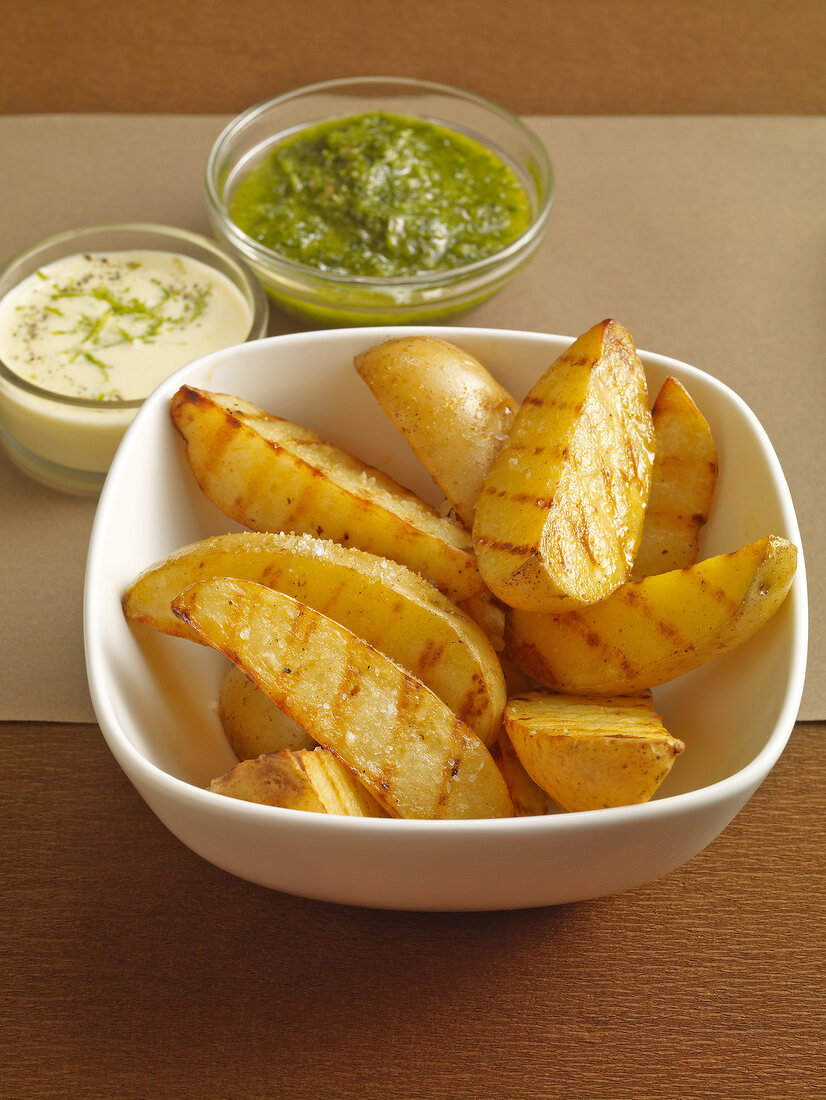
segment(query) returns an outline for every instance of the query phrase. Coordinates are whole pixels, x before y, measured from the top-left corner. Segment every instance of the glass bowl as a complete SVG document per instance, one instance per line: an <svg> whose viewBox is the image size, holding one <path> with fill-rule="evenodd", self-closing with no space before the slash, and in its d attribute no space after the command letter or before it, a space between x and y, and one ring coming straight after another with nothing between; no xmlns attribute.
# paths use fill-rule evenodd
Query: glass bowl
<svg viewBox="0 0 826 1100"><path fill-rule="evenodd" d="M13 462L33 478L60 490L95 496L100 490L119 441L149 392L133 399L99 399L67 395L24 378L0 358L0 441ZM151 224L115 224L75 229L44 240L11 259L0 270L0 302L21 283L53 262L79 254L145 251L165 252L193 259L219 272L239 291L250 317L247 341L265 336L268 320L268 302L263 290L242 262L210 239L181 229ZM218 350L222 344L217 343L208 350ZM169 374L181 363L170 366Z"/></svg>
<svg viewBox="0 0 826 1100"><path fill-rule="evenodd" d="M479 96L447 86L417 79L368 77L335 80L304 87L256 105L236 117L221 133L211 151L206 170L206 195L214 232L248 263L276 304L316 327L437 322L472 308L495 294L532 259L543 239L554 192L554 172L545 147L534 132L509 111ZM487 147L513 171L528 196L531 213L529 225L512 243L487 257L448 271L431 271L416 275L383 277L333 274L283 257L244 233L227 213L240 180L286 135L333 118L380 111L424 120L457 131Z"/></svg>

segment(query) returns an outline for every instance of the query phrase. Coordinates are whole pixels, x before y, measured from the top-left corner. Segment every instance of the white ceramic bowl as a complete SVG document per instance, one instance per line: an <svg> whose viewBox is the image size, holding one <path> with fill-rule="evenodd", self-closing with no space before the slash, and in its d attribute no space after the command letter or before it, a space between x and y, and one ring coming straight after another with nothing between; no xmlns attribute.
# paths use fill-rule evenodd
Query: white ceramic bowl
<svg viewBox="0 0 826 1100"><path fill-rule="evenodd" d="M215 865L251 881L294 894L343 903L399 909L448 910L506 909L564 903L624 891L663 875L698 853L721 832L757 788L783 751L796 717L804 679L807 639L806 587L802 557L790 597L773 621L742 648L654 692L667 728L688 745L653 802L629 807L510 820L446 822L352 819L266 807L211 794L203 786L236 762L219 726L215 705L224 659L206 648L126 624L121 613L120 595L139 571L185 543L237 527L203 497L190 473L168 413L168 400L182 382L240 395L280 415L304 423L437 503L439 493L352 367L354 353L407 329L334 330L276 337L212 354L183 368L155 391L142 407L115 457L100 500L90 543L85 596L86 657L90 687L99 724L113 754L152 810L181 841ZM668 373L684 382L711 424L719 449L721 470L713 512L703 538L702 556L729 551L771 532L801 543L789 490L770 442L751 411L731 390L699 370L660 356L642 353L653 396ZM518 398L572 340L557 336L466 328L416 328L454 341L478 357Z"/></svg>

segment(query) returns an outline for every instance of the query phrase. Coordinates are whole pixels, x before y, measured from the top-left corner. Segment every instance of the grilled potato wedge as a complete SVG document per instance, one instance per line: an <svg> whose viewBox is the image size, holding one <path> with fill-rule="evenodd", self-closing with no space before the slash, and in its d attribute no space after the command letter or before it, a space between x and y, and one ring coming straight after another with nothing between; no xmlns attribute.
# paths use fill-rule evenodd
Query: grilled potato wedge
<svg viewBox="0 0 826 1100"><path fill-rule="evenodd" d="M468 532L455 519L439 515L438 511L383 473L319 438L314 432L274 416L239 398L182 386L170 403L173 423L185 441L187 457L195 477L205 495L231 518L253 530L312 534L398 561L425 576L453 599L461 600L482 588Z"/></svg>
<svg viewBox="0 0 826 1100"><path fill-rule="evenodd" d="M222 776L215 779L210 783L209 790L242 800L268 805L319 813L325 812L320 799L310 783L297 753L289 751L279 751L241 762Z"/></svg>
<svg viewBox="0 0 826 1100"><path fill-rule="evenodd" d="M709 558L692 567L627 582L599 604L560 613L541 614L510 610L506 622L506 643L510 654L528 675L555 691L579 694L628 694L661 684L693 669L743 643L771 619L787 597L798 561L796 547L781 537L769 536L729 554Z"/></svg>
<svg viewBox="0 0 826 1100"><path fill-rule="evenodd" d="M461 602L460 609L476 622L483 631L494 649L497 653L504 649L504 631L506 607L486 589Z"/></svg>
<svg viewBox="0 0 826 1100"><path fill-rule="evenodd" d="M208 643L228 656L285 712L311 734L318 743L339 756L391 816L418 818L479 818L511 816L512 808L506 785L484 743L422 683L377 650L329 618L283 594L250 581L216 578L194 583L175 598L172 609L202 635Z"/></svg>
<svg viewBox="0 0 826 1100"><path fill-rule="evenodd" d="M125 616L129 621L147 623L168 634L201 639L171 612L172 599L192 582L218 576L252 580L290 595L340 623L420 679L487 743L491 742L501 721L505 700L504 678L498 659L482 629L428 582L397 563L307 535L244 532L212 537L182 549L143 572L127 590L123 602ZM250 755L274 750L265 746ZM300 746L275 744L273 748Z"/></svg>
<svg viewBox="0 0 826 1100"><path fill-rule="evenodd" d="M388 339L355 357L355 367L390 419L395 423L465 525L471 526L484 475L509 434L518 403L473 356L451 343L434 337L417 336Z"/></svg>
<svg viewBox="0 0 826 1100"><path fill-rule="evenodd" d="M549 813L549 802L547 793L536 783L526 771L515 750L503 723L491 748L491 753L505 781L511 798L514 816L539 816Z"/></svg>
<svg viewBox="0 0 826 1100"><path fill-rule="evenodd" d="M379 805L335 755L327 750L318 748L312 750L282 750L243 761L211 782L209 789L213 792L246 801L292 809L347 816L382 817L386 815Z"/></svg>
<svg viewBox="0 0 826 1100"><path fill-rule="evenodd" d="M506 710L506 729L519 759L529 775L565 811L580 811L627 805L648 801L665 778L684 745L665 730L649 695L601 698L532 693L509 700Z"/></svg>
<svg viewBox="0 0 826 1100"><path fill-rule="evenodd" d="M634 563L632 579L689 567L697 561L700 531L708 518L717 478L717 454L709 425L686 390L679 381L669 376L662 386L652 409L652 418L655 430L655 452L650 491L640 545Z"/></svg>
<svg viewBox="0 0 826 1100"><path fill-rule="evenodd" d="M275 706L273 702L248 679L241 669L229 662L223 678L219 698L218 712L225 734L239 761L254 759L263 754L286 750L314 749L317 742L295 722Z"/></svg>
<svg viewBox="0 0 826 1100"><path fill-rule="evenodd" d="M531 691L544 689L542 685L527 675L509 654L503 651L499 655L500 664L505 678L507 697L524 694Z"/></svg>
<svg viewBox="0 0 826 1100"><path fill-rule="evenodd" d="M649 490L654 448L653 425L648 407L645 374L628 331L610 319L592 328L558 359L531 390L518 411L508 439L488 470L475 511L473 539L481 574L491 591L509 606L547 612L558 609L561 603L588 604L603 599L629 577L640 539Z"/></svg>

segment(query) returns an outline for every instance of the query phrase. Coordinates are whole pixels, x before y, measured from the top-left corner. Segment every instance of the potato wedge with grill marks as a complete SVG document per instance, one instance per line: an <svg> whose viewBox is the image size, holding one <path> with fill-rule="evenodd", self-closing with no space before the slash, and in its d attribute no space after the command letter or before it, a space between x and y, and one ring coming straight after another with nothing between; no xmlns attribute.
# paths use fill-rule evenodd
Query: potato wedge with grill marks
<svg viewBox="0 0 826 1100"><path fill-rule="evenodd" d="M355 357L356 369L384 410L398 428L462 520L470 528L485 474L507 437L519 404L473 356L451 343L428 335L395 338L376 345Z"/></svg>
<svg viewBox="0 0 826 1100"><path fill-rule="evenodd" d="M734 552L710 558L689 568L627 582L600 603L566 612L541 614L516 610L509 611L506 622L506 649L528 675L554 691L582 694L629 694L669 681L740 645L766 624L781 606L791 587L797 563L797 547L779 536L769 536Z"/></svg>
<svg viewBox="0 0 826 1100"><path fill-rule="evenodd" d="M285 749L243 761L210 783L209 789L216 793L246 801L285 808L345 816L372 817L387 816L378 803L334 754L324 749L290 751Z"/></svg>
<svg viewBox="0 0 826 1100"><path fill-rule="evenodd" d="M216 578L194 583L175 598L172 610L200 633L208 643L228 656L285 712L346 764L391 816L417 818L480 818L512 816L512 805L503 779L483 742L427 687L383 654L329 618L283 594L249 581Z"/></svg>
<svg viewBox="0 0 826 1100"><path fill-rule="evenodd" d="M519 760L533 780L565 811L582 811L648 802L668 774L677 756L686 748L682 742L667 733L649 695L600 698L532 693L510 699L506 709L506 728Z"/></svg>
<svg viewBox="0 0 826 1100"><path fill-rule="evenodd" d="M686 390L679 381L669 376L662 386L652 409L652 418L655 430L655 452L650 491L640 545L634 563L632 579L688 567L695 563L698 553L700 530L707 521L717 480L717 454L709 425Z"/></svg>
<svg viewBox="0 0 826 1100"><path fill-rule="evenodd" d="M505 781L512 801L514 816L543 816L549 813L549 799L547 794L528 773L517 755L503 723L491 748L491 753Z"/></svg>
<svg viewBox="0 0 826 1100"><path fill-rule="evenodd" d="M439 515L436 509L383 473L325 441L310 430L267 413L239 398L184 386L172 397L171 420L185 441L188 461L202 492L226 514L243 525L258 531L306 533L360 548L402 563L425 576L454 600L463 599L482 589L469 534L457 520Z"/></svg>
<svg viewBox="0 0 826 1100"><path fill-rule="evenodd" d="M256 687L236 665L228 662L222 681L218 704L218 714L227 739L239 760L244 761L283 750L296 751L315 748L316 742L306 731L284 713L262 692Z"/></svg>
<svg viewBox="0 0 826 1100"><path fill-rule="evenodd" d="M562 602L588 604L604 598L629 577L640 539L649 490L654 447L653 426L648 406L645 374L629 333L615 321L608 319L585 333L556 361L531 390L518 410L509 438L492 463L476 505L472 536L480 571L490 590L509 606L538 610L556 610Z"/></svg>
<svg viewBox="0 0 826 1100"><path fill-rule="evenodd" d="M285 750L264 755L254 759L243 761L210 783L209 789L226 796L260 804L320 813L325 812L320 799L310 783L297 753Z"/></svg>
<svg viewBox="0 0 826 1100"><path fill-rule="evenodd" d="M489 590L485 589L459 604L460 609L470 617L482 629L493 648L497 653L504 649L504 631L506 607Z"/></svg>
<svg viewBox="0 0 826 1100"><path fill-rule="evenodd" d="M172 613L171 602L178 593L195 581L217 576L251 580L286 593L335 620L383 652L431 689L487 743L491 742L500 723L505 701L505 685L500 663L482 628L431 584L398 563L307 535L243 532L210 538L183 548L143 572L128 589L122 602L127 620L146 623L168 634L202 640Z"/></svg>

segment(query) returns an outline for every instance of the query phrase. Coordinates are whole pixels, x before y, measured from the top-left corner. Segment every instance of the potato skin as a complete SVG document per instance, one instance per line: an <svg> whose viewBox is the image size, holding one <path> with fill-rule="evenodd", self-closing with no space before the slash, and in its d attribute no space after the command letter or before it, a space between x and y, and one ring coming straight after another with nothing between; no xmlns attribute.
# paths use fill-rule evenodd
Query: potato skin
<svg viewBox="0 0 826 1100"><path fill-rule="evenodd" d="M279 751L242 761L223 775L215 778L208 787L214 793L259 804L319 813L325 812L323 805L307 776L300 755L289 751Z"/></svg>
<svg viewBox="0 0 826 1100"><path fill-rule="evenodd" d="M295 750L283 749L245 760L211 782L209 788L213 793L266 805L309 812L362 817L378 817L385 816L380 806L357 781L341 761L325 748Z"/></svg>
<svg viewBox="0 0 826 1100"><path fill-rule="evenodd" d="M355 368L433 478L465 525L470 528L485 474L507 437L519 404L473 356L449 342L432 336L393 338L369 349L355 357Z"/></svg>

